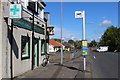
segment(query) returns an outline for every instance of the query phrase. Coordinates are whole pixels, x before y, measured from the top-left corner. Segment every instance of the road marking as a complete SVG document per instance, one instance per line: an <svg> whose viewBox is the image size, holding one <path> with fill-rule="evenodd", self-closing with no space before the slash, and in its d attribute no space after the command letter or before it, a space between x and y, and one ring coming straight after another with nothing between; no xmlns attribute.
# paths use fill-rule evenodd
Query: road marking
<svg viewBox="0 0 120 80"><path fill-rule="evenodd" d="M97 59L95 58L97 57L93 56L94 59Z"/></svg>

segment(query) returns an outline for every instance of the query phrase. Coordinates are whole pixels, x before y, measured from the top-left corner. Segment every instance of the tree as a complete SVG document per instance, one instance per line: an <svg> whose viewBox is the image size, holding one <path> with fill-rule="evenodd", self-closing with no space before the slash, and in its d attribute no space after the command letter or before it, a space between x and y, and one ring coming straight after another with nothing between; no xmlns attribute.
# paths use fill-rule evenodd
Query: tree
<svg viewBox="0 0 120 80"><path fill-rule="evenodd" d="M80 40L76 41L72 40L69 40L68 43L72 45L77 49L81 49L81 41Z"/></svg>
<svg viewBox="0 0 120 80"><path fill-rule="evenodd" d="M102 36L100 41L100 45L110 46L109 47L109 49L108 47L109 51L113 51L117 49L117 46L119 39L118 35L119 37L118 32L119 32L117 27L112 26L108 27Z"/></svg>
<svg viewBox="0 0 120 80"><path fill-rule="evenodd" d="M117 36L116 41L117 49L120 53L120 26L117 30Z"/></svg>
<svg viewBox="0 0 120 80"><path fill-rule="evenodd" d="M74 41L73 40L69 40L68 42L69 44L74 45Z"/></svg>
<svg viewBox="0 0 120 80"><path fill-rule="evenodd" d="M92 40L89 44L88 42L88 47L96 47L98 43L99 42L97 42L94 40Z"/></svg>
<svg viewBox="0 0 120 80"><path fill-rule="evenodd" d="M97 42L94 40L92 41L91 42L91 46L93 47L97 46Z"/></svg>
<svg viewBox="0 0 120 80"><path fill-rule="evenodd" d="M75 46L77 49L81 49L82 44L80 40L76 41L75 42Z"/></svg>

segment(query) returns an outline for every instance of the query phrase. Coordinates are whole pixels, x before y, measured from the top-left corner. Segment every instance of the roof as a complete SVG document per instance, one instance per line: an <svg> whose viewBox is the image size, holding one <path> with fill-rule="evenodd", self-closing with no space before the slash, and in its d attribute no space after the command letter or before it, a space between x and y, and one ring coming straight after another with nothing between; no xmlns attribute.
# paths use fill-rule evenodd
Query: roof
<svg viewBox="0 0 120 80"><path fill-rule="evenodd" d="M67 42L64 42L63 45L65 46L69 46L71 45Z"/></svg>
<svg viewBox="0 0 120 80"><path fill-rule="evenodd" d="M54 46L59 47L61 46L61 44L53 39L49 39L49 43Z"/></svg>
<svg viewBox="0 0 120 80"><path fill-rule="evenodd" d="M42 0L41 4L45 7L46 7L46 5Z"/></svg>
<svg viewBox="0 0 120 80"><path fill-rule="evenodd" d="M72 45L67 42L64 42L63 45L67 47L72 47Z"/></svg>

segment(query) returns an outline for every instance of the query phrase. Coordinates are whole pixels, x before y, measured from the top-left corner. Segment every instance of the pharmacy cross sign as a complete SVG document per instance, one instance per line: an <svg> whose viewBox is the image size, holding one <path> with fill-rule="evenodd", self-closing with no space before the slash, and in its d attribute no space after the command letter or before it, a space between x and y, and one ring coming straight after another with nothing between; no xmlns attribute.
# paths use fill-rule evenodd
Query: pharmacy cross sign
<svg viewBox="0 0 120 80"><path fill-rule="evenodd" d="M17 15L16 14L19 10L20 9L15 6L17 5L14 5L13 8L9 9L11 10L12 13L13 11L13 15Z"/></svg>
<svg viewBox="0 0 120 80"><path fill-rule="evenodd" d="M10 7L9 12L10 10L10 15L8 16L12 19L14 19L18 18L18 19L22 17L22 8L21 4L11 4Z"/></svg>

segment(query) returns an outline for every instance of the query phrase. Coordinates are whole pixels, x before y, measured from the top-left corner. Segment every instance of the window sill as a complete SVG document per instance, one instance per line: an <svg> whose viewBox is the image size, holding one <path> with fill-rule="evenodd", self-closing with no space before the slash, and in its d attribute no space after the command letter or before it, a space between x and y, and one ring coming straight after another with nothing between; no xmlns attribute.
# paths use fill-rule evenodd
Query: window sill
<svg viewBox="0 0 120 80"><path fill-rule="evenodd" d="M30 58L29 56L28 56L24 57L22 57L21 60L31 59Z"/></svg>

